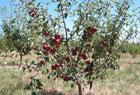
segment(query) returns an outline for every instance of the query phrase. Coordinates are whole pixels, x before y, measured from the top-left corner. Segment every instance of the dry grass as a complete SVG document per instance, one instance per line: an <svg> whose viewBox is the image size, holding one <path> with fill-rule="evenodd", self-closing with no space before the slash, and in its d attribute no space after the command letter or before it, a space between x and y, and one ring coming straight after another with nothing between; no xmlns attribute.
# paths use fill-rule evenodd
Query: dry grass
<svg viewBox="0 0 140 95"><path fill-rule="evenodd" d="M119 62L124 63L129 63L136 64L140 64L140 55L137 55L134 59L130 54L126 53L128 54L122 54L120 59Z"/></svg>
<svg viewBox="0 0 140 95"><path fill-rule="evenodd" d="M9 56L5 57L6 54L5 53L1 53L0 56L0 63L5 64L10 64L15 65L13 64L17 65L19 62L19 58L20 60L19 55L17 52L11 52L13 53L8 53L8 55ZM35 52L33 50L29 55L25 56L27 55L23 56L23 62L25 62L25 60L29 59L33 60L37 60L37 55L33 53Z"/></svg>
<svg viewBox="0 0 140 95"><path fill-rule="evenodd" d="M94 82L93 87L90 91L89 88L85 88L83 92L83 95L140 95L140 63L140 56L135 57L137 58L133 58L128 54L122 54L121 59L117 61L120 63L120 70L112 71L114 70L109 70L105 80L104 81L98 80ZM31 76L33 76L33 73L18 71L17 68L17 66L0 66L0 85L0 95L30 95L30 91L23 89L24 87L28 85L30 77ZM53 79L48 80L47 77L48 76L42 75L37 76L40 78L44 86L43 87L42 95L77 95L77 88L76 84L72 89L70 85L71 84L73 83L65 83L61 80L58 79L54 81ZM24 57L24 61L25 60L28 58L32 58L30 59L36 60L37 55L31 55ZM14 59L7 58L5 61L8 64L9 61ZM1 63L3 63L3 59L0 59Z"/></svg>

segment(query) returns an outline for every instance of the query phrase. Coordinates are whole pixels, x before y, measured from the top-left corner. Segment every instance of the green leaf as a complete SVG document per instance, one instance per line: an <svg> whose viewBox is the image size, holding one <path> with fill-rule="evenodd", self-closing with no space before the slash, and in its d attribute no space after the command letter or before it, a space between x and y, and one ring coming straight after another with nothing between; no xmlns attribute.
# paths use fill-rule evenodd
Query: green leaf
<svg viewBox="0 0 140 95"><path fill-rule="evenodd" d="M65 20L67 18L68 14L66 13L64 14Z"/></svg>
<svg viewBox="0 0 140 95"><path fill-rule="evenodd" d="M25 88L24 86L24 89L29 90L31 89L30 86L26 86Z"/></svg>
<svg viewBox="0 0 140 95"><path fill-rule="evenodd" d="M23 73L26 69L26 67L23 67Z"/></svg>
<svg viewBox="0 0 140 95"><path fill-rule="evenodd" d="M59 12L60 12L60 9L54 9L54 11Z"/></svg>
<svg viewBox="0 0 140 95"><path fill-rule="evenodd" d="M58 10L59 8L61 5L62 4L58 4L57 6Z"/></svg>
<svg viewBox="0 0 140 95"><path fill-rule="evenodd" d="M50 79L50 76L48 76L48 79Z"/></svg>
<svg viewBox="0 0 140 95"><path fill-rule="evenodd" d="M36 86L36 89L43 89L39 86Z"/></svg>
<svg viewBox="0 0 140 95"><path fill-rule="evenodd" d="M29 85L32 86L33 85L32 80Z"/></svg>
<svg viewBox="0 0 140 95"><path fill-rule="evenodd" d="M71 84L72 89L74 86L74 84Z"/></svg>
<svg viewBox="0 0 140 95"><path fill-rule="evenodd" d="M37 55L41 55L42 53L43 52L39 51L38 50Z"/></svg>
<svg viewBox="0 0 140 95"><path fill-rule="evenodd" d="M43 85L37 78L36 81L38 86L43 86Z"/></svg>
<svg viewBox="0 0 140 95"><path fill-rule="evenodd" d="M48 58L47 56L43 58L47 61L49 61L49 57Z"/></svg>
<svg viewBox="0 0 140 95"><path fill-rule="evenodd" d="M37 7L39 7L41 3L39 2L37 5Z"/></svg>
<svg viewBox="0 0 140 95"><path fill-rule="evenodd" d="M54 23L54 28L56 25L56 23Z"/></svg>
<svg viewBox="0 0 140 95"><path fill-rule="evenodd" d="M71 2L68 2L69 6L71 5Z"/></svg>
<svg viewBox="0 0 140 95"><path fill-rule="evenodd" d="M35 61L32 61L32 64L35 64Z"/></svg>
<svg viewBox="0 0 140 95"><path fill-rule="evenodd" d="M90 81L89 84L90 86L90 90L92 87L92 81Z"/></svg>
<svg viewBox="0 0 140 95"><path fill-rule="evenodd" d="M32 92L32 95L37 95L36 92Z"/></svg>

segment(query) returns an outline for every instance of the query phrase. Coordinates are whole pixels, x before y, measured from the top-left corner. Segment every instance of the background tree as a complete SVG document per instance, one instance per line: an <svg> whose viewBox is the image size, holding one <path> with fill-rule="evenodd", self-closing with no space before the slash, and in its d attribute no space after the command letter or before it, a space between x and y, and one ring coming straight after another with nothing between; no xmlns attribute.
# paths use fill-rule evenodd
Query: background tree
<svg viewBox="0 0 140 95"><path fill-rule="evenodd" d="M22 64L23 63L22 60L23 55L25 55L29 54L32 49L31 44L31 42L27 34L24 34L24 29L21 30L20 28L13 24L16 22L13 21L9 23L5 22L3 24L3 32L4 32L7 39L8 44L12 47L7 48L9 49L13 51L14 51L14 50L18 52L20 56L20 62L19 69Z"/></svg>
<svg viewBox="0 0 140 95"><path fill-rule="evenodd" d="M122 49L122 53L128 53L133 56L133 58L140 54L140 44L136 43L132 42L134 43L125 43L124 47Z"/></svg>
<svg viewBox="0 0 140 95"><path fill-rule="evenodd" d="M8 52L11 50L9 49L13 49L10 47L12 47L9 43L5 36L2 34L0 36L0 53L1 55L4 51L5 52L4 61L8 56Z"/></svg>
<svg viewBox="0 0 140 95"><path fill-rule="evenodd" d="M14 9L11 13L7 12L10 14L5 14L5 10L4 8L0 9L2 10L1 15L2 23L1 28L2 26L2 32L4 36L4 39L2 40L6 39L5 42L5 43L7 47L8 48L4 48L7 49L9 51L17 51L19 53L20 57L20 60L19 69L22 64L23 56L29 54L31 50L33 50L34 47L31 46L33 46L33 42L34 42L31 38L32 35L31 34L30 36L31 32L29 32L27 25L26 27L27 19L27 15L24 10L19 7L17 8L19 9L15 9L14 1L13 3L11 0L11 5L12 7L10 8ZM22 5L18 5L21 3L16 4L19 6L20 6Z"/></svg>

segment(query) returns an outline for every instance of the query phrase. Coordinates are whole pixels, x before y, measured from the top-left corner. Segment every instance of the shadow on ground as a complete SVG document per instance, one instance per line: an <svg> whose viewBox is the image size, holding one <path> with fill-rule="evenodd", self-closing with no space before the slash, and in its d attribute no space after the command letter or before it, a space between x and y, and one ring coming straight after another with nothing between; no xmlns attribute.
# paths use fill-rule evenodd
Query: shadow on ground
<svg viewBox="0 0 140 95"><path fill-rule="evenodd" d="M43 91L42 90L41 95L66 95L64 93L60 92L56 91L58 90L54 90L52 91Z"/></svg>

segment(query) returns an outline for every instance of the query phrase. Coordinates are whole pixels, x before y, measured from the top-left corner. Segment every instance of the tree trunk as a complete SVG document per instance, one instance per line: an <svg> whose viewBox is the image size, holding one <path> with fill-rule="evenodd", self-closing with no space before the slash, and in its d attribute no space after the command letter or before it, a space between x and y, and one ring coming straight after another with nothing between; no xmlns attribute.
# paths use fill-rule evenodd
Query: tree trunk
<svg viewBox="0 0 140 95"><path fill-rule="evenodd" d="M82 95L82 88L80 83L78 86L78 87L79 94L77 95Z"/></svg>
<svg viewBox="0 0 140 95"><path fill-rule="evenodd" d="M22 57L23 57L22 53L19 53L20 57L20 63L18 68L19 70L22 64L23 64L22 61Z"/></svg>
<svg viewBox="0 0 140 95"><path fill-rule="evenodd" d="M5 52L6 55L4 57L4 62L8 56L8 51Z"/></svg>

